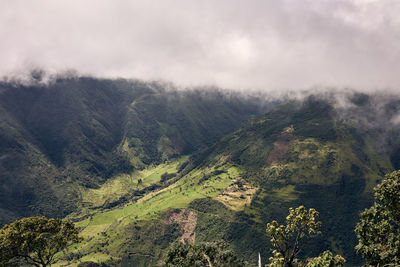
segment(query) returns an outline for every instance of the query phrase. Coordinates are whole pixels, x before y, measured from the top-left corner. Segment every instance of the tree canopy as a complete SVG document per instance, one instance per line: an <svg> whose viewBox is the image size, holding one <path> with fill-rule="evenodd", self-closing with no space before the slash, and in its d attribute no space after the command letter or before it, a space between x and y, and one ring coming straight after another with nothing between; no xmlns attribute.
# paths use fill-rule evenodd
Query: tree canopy
<svg viewBox="0 0 400 267"><path fill-rule="evenodd" d="M377 266L381 266L385 265L392 266L400 266L400 171L396 171L386 175L384 180L376 187L374 192L375 202L370 208L361 213L361 218L355 229L359 242L356 248L357 253L361 255L365 259L367 264Z"/></svg>
<svg viewBox="0 0 400 267"><path fill-rule="evenodd" d="M165 266L188 267L198 267L202 266L217 267L234 267L245 266L245 263L240 259L230 250L225 242L221 241L217 242L206 242L198 244L193 245L189 244L184 244L180 242L173 245L169 250L166 257L165 262Z"/></svg>
<svg viewBox="0 0 400 267"><path fill-rule="evenodd" d="M297 209L289 208L289 214L286 218L286 225L280 225L275 220L267 224L266 234L271 238L270 241L275 250L273 250L273 256L269 258L270 262L269 267L281 267L285 266L289 267L298 266L343 266L345 262L344 258L338 255L334 256L330 251L323 252L320 256L300 261L297 256L301 250L300 243L302 239L314 237L322 233L318 230L322 223L316 220L316 217L320 214L315 209L311 208L308 210L303 206L299 206Z"/></svg>
<svg viewBox="0 0 400 267"><path fill-rule="evenodd" d="M23 218L5 226L0 230L0 266L18 265L19 261L36 266L48 266L54 262L56 253L62 250L72 243L78 242L82 239L78 235L78 230L72 221L64 221L60 219L48 219L44 217L30 217Z"/></svg>

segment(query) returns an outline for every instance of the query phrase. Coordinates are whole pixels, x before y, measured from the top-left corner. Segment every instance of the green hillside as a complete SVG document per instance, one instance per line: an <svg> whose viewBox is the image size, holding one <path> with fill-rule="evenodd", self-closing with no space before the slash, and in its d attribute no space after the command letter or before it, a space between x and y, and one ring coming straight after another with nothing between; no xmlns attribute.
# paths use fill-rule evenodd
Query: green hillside
<svg viewBox="0 0 400 267"><path fill-rule="evenodd" d="M252 116L258 114L266 108L260 99L229 95L218 91L190 90L178 90L171 85L159 83L149 83L131 80L109 80L86 77L56 78L47 85L39 84L26 85L7 83L0 83L0 182L0 224L12 221L23 216L42 215L53 217L64 216L80 207L82 203L81 190L88 188L97 188L114 176L142 169L153 164L159 164L182 155L192 153L215 142L224 135L241 126Z"/></svg>
<svg viewBox="0 0 400 267"><path fill-rule="evenodd" d="M82 209L69 216L82 230L85 241L70 249L70 253L59 260L58 265L73 265L83 261L112 262L122 262L124 266L145 266L158 264L167 248L173 241L182 240L193 242L224 240L231 244L238 255L256 265L258 251L265 260L270 256L269 243L265 234L266 223L274 219L283 220L289 207L303 205L317 209L320 213L324 235L307 244L302 254L312 256L328 248L345 256L350 264L360 263L360 259L354 254L355 238L354 229L360 211L371 203L371 190L384 174L392 170L391 153L380 149L379 134L368 129L361 128L358 121L343 115L343 110L315 97L310 97L303 102L291 101L252 121L242 128L226 136L214 145L195 154L189 158L178 158L160 165L154 165L143 170L116 176L97 189L85 189L81 194L84 200Z"/></svg>

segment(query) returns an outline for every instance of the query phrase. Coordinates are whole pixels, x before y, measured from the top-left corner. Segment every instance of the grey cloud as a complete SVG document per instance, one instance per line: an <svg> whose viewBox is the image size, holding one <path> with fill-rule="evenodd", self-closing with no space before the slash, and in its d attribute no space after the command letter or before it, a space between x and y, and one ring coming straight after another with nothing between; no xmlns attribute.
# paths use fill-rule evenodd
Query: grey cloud
<svg viewBox="0 0 400 267"><path fill-rule="evenodd" d="M231 88L256 88L272 91L286 88L291 89L308 88L315 86L353 87L368 90L379 88L399 89L400 81L396 70L400 68L400 17L400 3L396 0L254 0L250 1L228 0L167 0L163 1L83 0L78 1L54 0L23 1L18 0L0 2L0 75L22 75L33 66L38 66L52 72L74 69L81 73L107 77L117 77L166 80L185 85L200 85L209 84Z"/></svg>

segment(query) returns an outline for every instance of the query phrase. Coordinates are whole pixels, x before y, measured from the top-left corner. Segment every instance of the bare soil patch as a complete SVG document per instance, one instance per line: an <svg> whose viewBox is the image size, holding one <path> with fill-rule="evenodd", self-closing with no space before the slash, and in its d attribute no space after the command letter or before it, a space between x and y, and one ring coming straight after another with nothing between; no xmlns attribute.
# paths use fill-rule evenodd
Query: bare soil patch
<svg viewBox="0 0 400 267"><path fill-rule="evenodd" d="M278 165L284 159L286 154L289 150L295 139L295 137L291 132L286 129L278 136L278 137L276 141L274 143L274 147L268 156L266 162L271 165Z"/></svg>
<svg viewBox="0 0 400 267"><path fill-rule="evenodd" d="M171 209L173 210L169 210L166 214L165 223L169 224L173 223L177 223L179 226L182 232L182 234L179 239L182 242L186 244L193 244L195 240L195 229L197 222L197 213L194 211L183 209Z"/></svg>

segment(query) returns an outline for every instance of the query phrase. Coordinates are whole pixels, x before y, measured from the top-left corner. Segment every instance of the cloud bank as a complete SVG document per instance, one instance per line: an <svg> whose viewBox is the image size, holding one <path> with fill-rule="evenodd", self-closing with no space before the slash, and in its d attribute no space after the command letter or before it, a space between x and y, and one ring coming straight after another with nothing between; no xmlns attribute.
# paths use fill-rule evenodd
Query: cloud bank
<svg viewBox="0 0 400 267"><path fill-rule="evenodd" d="M161 1L149 0L138 1L110 0L39 0L35 1L5 0L0 2L0 76L20 75L33 67L40 67L51 72L74 69L81 73L105 77L115 77L168 80L182 85L201 85L208 84L231 88L255 88L269 91L323 86L348 87L370 90L378 88L400 89L400 76L397 72L400 68L400 1L396 0L234 0L165 0Z"/></svg>

